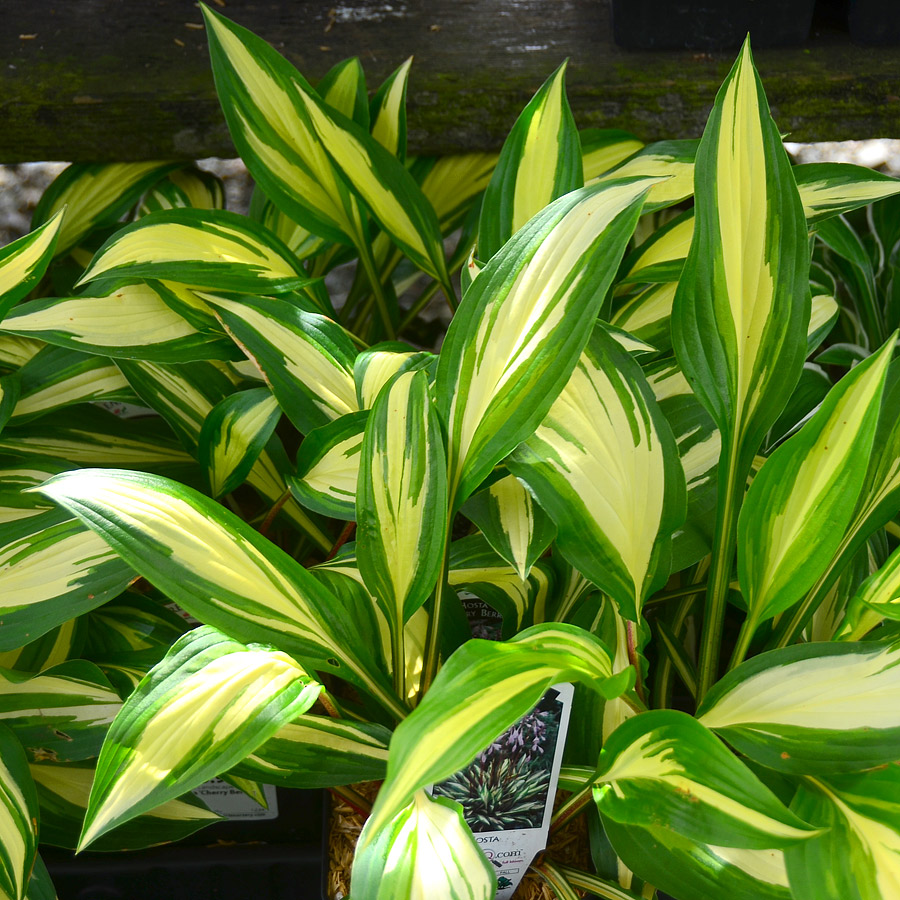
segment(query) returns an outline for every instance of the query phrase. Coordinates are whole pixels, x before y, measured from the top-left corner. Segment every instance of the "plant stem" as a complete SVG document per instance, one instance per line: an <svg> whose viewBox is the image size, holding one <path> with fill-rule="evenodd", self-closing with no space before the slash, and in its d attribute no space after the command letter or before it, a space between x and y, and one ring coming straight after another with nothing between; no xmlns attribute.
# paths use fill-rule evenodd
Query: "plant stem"
<svg viewBox="0 0 900 900"><path fill-rule="evenodd" d="M258 529L260 534L267 536L268 532L278 513L289 499L292 495L290 490L286 490L282 496L275 502Z"/></svg>
<svg viewBox="0 0 900 900"><path fill-rule="evenodd" d="M421 293L406 312L401 321L398 331L401 332L409 325L428 304L441 287L440 283L436 281L432 281Z"/></svg>
<svg viewBox="0 0 900 900"><path fill-rule="evenodd" d="M432 683L437 672L439 660L442 612L445 595L451 593L447 578L449 566L451 528L453 519L453 513L449 512L445 527L447 538L445 545L443 558L433 597L432 607L429 618L423 655L423 667L421 675L420 686L417 696L417 701L426 694Z"/></svg>
<svg viewBox="0 0 900 900"><path fill-rule="evenodd" d="M635 668L635 693L642 703L646 705L646 700L637 643L636 623L626 620L625 624L626 634L627 655L630 663Z"/></svg>
<svg viewBox="0 0 900 900"><path fill-rule="evenodd" d="M563 827L585 808L592 801L594 780L592 776L578 791L569 796L566 800L555 812L552 817L549 829L551 835Z"/></svg>
<svg viewBox="0 0 900 900"><path fill-rule="evenodd" d="M654 708L666 709L669 703L672 678L675 669L672 659L666 654L658 663L655 675L653 696ZM695 603L695 594L685 596L677 609L671 625L672 632L675 637L681 639L680 634L685 621ZM705 591L706 584L694 586ZM694 688L696 692L696 682Z"/></svg>
<svg viewBox="0 0 900 900"><path fill-rule="evenodd" d="M691 584L680 588L659 592L654 595L644 603L644 608L664 602L673 599L688 597L692 597L698 594L702 593L708 589L708 584L705 582L698 584Z"/></svg>
<svg viewBox="0 0 900 900"><path fill-rule="evenodd" d="M368 239L363 236L356 245L359 252L359 258L370 284L378 308L379 314L385 329L386 337L390 340L395 339L396 333L390 313L384 291L376 269L376 265Z"/></svg>
<svg viewBox="0 0 900 900"><path fill-rule="evenodd" d="M753 636L756 630L758 623L756 615L750 614L744 621L728 667L729 671L738 666L745 658Z"/></svg>
<svg viewBox="0 0 900 900"><path fill-rule="evenodd" d="M344 718L337 702L327 690L323 687L318 698L328 715L333 718Z"/></svg>
<svg viewBox="0 0 900 900"><path fill-rule="evenodd" d="M405 631L401 615L396 622L392 624L391 633L392 655L392 673L395 692L402 700L406 701L408 692L406 680L406 664Z"/></svg>
<svg viewBox="0 0 900 900"><path fill-rule="evenodd" d="M729 450L727 471L724 479L720 479L719 498L711 564L706 597L704 623L699 654L697 696L698 704L717 679L725 614L735 548L737 521L747 473L739 470L737 440L735 432Z"/></svg>
<svg viewBox="0 0 900 900"><path fill-rule="evenodd" d="M350 538L356 526L356 522L348 522L342 531L337 540L331 548L326 559L326 561L334 558L340 549Z"/></svg>

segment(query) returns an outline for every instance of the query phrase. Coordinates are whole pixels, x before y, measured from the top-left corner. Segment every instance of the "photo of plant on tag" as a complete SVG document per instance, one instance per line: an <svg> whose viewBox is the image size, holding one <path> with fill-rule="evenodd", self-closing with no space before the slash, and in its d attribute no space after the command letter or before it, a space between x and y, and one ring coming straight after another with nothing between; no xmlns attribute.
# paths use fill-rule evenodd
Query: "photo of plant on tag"
<svg viewBox="0 0 900 900"><path fill-rule="evenodd" d="M562 761L574 687L565 683L552 686L534 708L503 733L467 767L432 788L432 795L447 797L459 803L480 847L497 871L498 887L497 900L508 900L515 891L533 858L546 847L552 810Z"/></svg>

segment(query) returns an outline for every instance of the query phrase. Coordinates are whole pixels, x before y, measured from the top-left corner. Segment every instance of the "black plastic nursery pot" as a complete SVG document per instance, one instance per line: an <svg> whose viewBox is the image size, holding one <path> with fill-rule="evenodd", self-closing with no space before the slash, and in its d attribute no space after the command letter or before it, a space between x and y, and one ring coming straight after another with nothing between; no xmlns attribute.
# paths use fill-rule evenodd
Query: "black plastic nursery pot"
<svg viewBox="0 0 900 900"><path fill-rule="evenodd" d="M322 791L278 790L277 795L278 816L270 819L238 819L216 823L176 843L139 851L78 854L54 848L42 848L41 852L60 900L277 900L302 900L318 898L322 875Z"/></svg>
<svg viewBox="0 0 900 900"><path fill-rule="evenodd" d="M613 38L616 44L626 49L641 50L667 50L684 49L706 51L738 48L749 32L754 48L796 45L804 42L809 36L815 0L612 0L611 7ZM869 0L875 6L878 0Z"/></svg>
<svg viewBox="0 0 900 900"><path fill-rule="evenodd" d="M862 44L877 45L900 44L900 4L883 0L850 0L848 18L850 35L853 40Z"/></svg>

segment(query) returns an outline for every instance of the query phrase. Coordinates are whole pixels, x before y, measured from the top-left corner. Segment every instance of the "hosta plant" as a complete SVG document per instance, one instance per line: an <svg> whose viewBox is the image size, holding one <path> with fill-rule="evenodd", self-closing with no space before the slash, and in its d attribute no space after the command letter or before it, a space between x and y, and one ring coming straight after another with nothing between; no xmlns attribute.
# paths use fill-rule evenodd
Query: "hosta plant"
<svg viewBox="0 0 900 900"><path fill-rule="evenodd" d="M405 152L405 64L369 99L358 63L340 64L314 88L264 41L205 9L215 80L234 141L259 187L249 217L222 210L220 186L190 167L157 164L67 169L38 210L34 231L0 255L2 619L0 626L0 897L47 896L37 841L115 850L179 838L214 818L189 792L216 775L258 796L260 783L333 789L365 808L354 783L383 781L356 848L352 898L492 898L497 881L462 814L496 816L471 801L522 789L536 798L545 780L524 744L542 740L534 707L553 683L577 684L557 828L588 815L594 871L577 871L545 855L534 867L562 900L582 889L604 898L651 898L658 889L682 900L873 900L900 894L900 633L897 628L900 407L894 333L868 327L853 368L808 363L829 348L829 331L863 319L819 263L811 274L811 240L833 248L837 217L899 192L900 184L851 167L790 166L746 44L719 92L702 139L646 145L623 132L578 132L564 94L564 67L551 75L519 118L497 159L412 160ZM455 311L438 352L421 340L418 315L438 292ZM499 640L473 639L458 593L479 596L500 616ZM97 400L136 403L155 415L122 420L90 404ZM329 276L340 263L351 266L350 291L337 303ZM524 778L517 788L502 781L504 765ZM170 603L202 623L189 629Z"/></svg>

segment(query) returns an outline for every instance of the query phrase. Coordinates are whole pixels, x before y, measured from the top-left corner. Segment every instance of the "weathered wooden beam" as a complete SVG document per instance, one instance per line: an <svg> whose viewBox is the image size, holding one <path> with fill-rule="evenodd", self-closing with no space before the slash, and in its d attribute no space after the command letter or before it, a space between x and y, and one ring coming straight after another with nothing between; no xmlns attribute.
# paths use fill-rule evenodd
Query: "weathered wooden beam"
<svg viewBox="0 0 900 900"><path fill-rule="evenodd" d="M568 93L579 125L626 128L647 140L699 136L717 88L735 53L627 52L611 43L608 0L285 0L210 0L216 8L277 46L313 83L343 57L359 55L373 88L410 54L415 57L410 84L410 143L416 153L443 153L499 147L516 115L542 81L564 59L569 57ZM234 155L215 95L199 7L186 0L4 0L0 47L0 163L50 159L97 161ZM814 35L803 48L760 50L755 54L778 125L797 141L900 137L900 50L853 46L846 34L826 30Z"/></svg>

